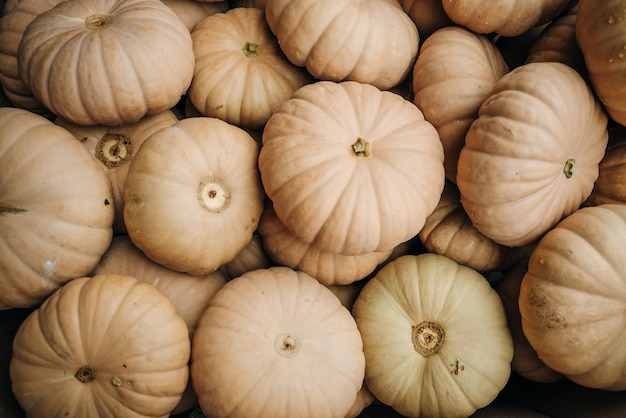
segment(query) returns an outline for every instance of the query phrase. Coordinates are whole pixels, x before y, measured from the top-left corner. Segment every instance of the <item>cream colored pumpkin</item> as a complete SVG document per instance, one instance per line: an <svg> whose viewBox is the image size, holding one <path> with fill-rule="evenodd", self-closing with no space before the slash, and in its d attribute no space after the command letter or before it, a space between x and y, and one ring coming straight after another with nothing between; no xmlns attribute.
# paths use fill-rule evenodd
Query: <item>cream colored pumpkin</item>
<svg viewBox="0 0 626 418"><path fill-rule="evenodd" d="M37 16L26 28L19 46L17 61L21 79L39 101L54 114L74 123L84 125L118 125L135 122L147 115L158 113L171 108L178 103L189 86L193 75L194 59L190 32L178 16L159 0L70 0L61 3Z"/></svg>
<svg viewBox="0 0 626 418"><path fill-rule="evenodd" d="M229 262L221 266L220 269L227 278L231 279L239 276L246 272L261 268L268 268L275 265L275 263L267 253L263 245L263 240L256 230L249 243Z"/></svg>
<svg viewBox="0 0 626 418"><path fill-rule="evenodd" d="M443 7L443 2L440 0L399 0L403 9L416 25L418 29L420 40L422 44L431 34L440 28L453 25L453 23L447 15Z"/></svg>
<svg viewBox="0 0 626 418"><path fill-rule="evenodd" d="M257 167L258 143L242 129L214 117L187 118L156 132L146 140L130 163L124 190L124 221L130 238L150 259L171 269L196 275L204 275L231 261L248 243L257 227L263 208L264 194Z"/></svg>
<svg viewBox="0 0 626 418"><path fill-rule="evenodd" d="M481 274L442 255L428 253L400 257L387 264L366 284L356 300L352 311L363 340L366 363L365 383L377 399L406 417L467 417L491 403L505 386L510 376L510 365L513 354L513 344L502 303L498 295Z"/></svg>
<svg viewBox="0 0 626 418"><path fill-rule="evenodd" d="M223 0L211 2L206 2L195 0L160 0L173 10L189 30L191 32L197 23L205 17L218 13L223 13L229 9L229 5L227 0Z"/></svg>

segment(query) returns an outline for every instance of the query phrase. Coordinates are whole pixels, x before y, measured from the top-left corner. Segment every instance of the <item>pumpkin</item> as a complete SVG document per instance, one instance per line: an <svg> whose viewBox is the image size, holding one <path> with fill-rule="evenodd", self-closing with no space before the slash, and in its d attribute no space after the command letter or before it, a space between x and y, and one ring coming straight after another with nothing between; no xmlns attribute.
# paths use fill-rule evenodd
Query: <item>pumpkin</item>
<svg viewBox="0 0 626 418"><path fill-rule="evenodd" d="M480 34L495 33L502 36L511 37L521 35L533 28L549 22L559 15L568 4L570 0L525 0L503 1L457 0L443 0L443 6L446 13L452 21L473 31Z"/></svg>
<svg viewBox="0 0 626 418"><path fill-rule="evenodd" d="M421 42L423 43L425 39L429 37L432 33L441 28L453 25L453 23L446 14L441 0L400 0L400 4L403 9L415 24L418 30Z"/></svg>
<svg viewBox="0 0 626 418"><path fill-rule="evenodd" d="M526 62L536 62L553 61L565 63L579 72L583 77L587 78L587 71L583 56L576 39L576 25L578 10L578 2L576 0L561 14L551 22L545 28L534 40L530 46Z"/></svg>
<svg viewBox="0 0 626 418"><path fill-rule="evenodd" d="M126 230L123 219L123 208L124 204L123 189L130 162L141 145L151 134L164 127L169 126L178 121L177 116L170 109L154 115L145 117L136 122L115 127L102 125L93 125L87 126L77 125L60 117L54 118L54 123L67 129L83 144L102 166L113 186L113 203L115 210L115 216L113 226L115 234L124 234Z"/></svg>
<svg viewBox="0 0 626 418"><path fill-rule="evenodd" d="M205 17L218 13L223 13L229 9L229 5L227 0L209 2L194 0L160 0L173 10L191 32L196 24Z"/></svg>
<svg viewBox="0 0 626 418"><path fill-rule="evenodd" d="M446 177L449 181L456 182L456 171L459 153L465 141L465 136L470 125L477 117L478 110L483 101L488 97L495 82L510 70L499 49L485 37L458 26L447 26L435 32L424 41L413 69L412 76L413 101L424 114L425 119L432 123L437 130L444 148ZM459 60L463 61L464 65L458 65Z"/></svg>
<svg viewBox="0 0 626 418"><path fill-rule="evenodd" d="M548 367L544 364L528 341L523 332L521 322L521 317L518 304L521 284L522 280L528 269L528 257L524 257L503 273L501 279L497 281L494 288L500 297L506 312L508 324L514 344L514 353L511 365L512 370L524 378L534 382L547 383L564 380L564 376Z"/></svg>
<svg viewBox="0 0 626 418"><path fill-rule="evenodd" d="M519 259L526 249L503 246L486 237L473 226L461 203L459 189L452 183L447 180L440 200L436 208L426 219L425 225L419 233L419 237L428 251L446 256L461 264L483 273L503 270L509 267Z"/></svg>
<svg viewBox="0 0 626 418"><path fill-rule="evenodd" d="M293 65L284 55L275 37L269 27L262 9L249 7L238 7L223 13L218 13L202 19L192 30L193 49L196 59L194 74L189 90L188 95L195 108L202 114L212 117L216 117L238 126L258 129L264 126L272 112L298 88L313 81L311 75L301 67Z"/></svg>
<svg viewBox="0 0 626 418"><path fill-rule="evenodd" d="M249 243L230 261L220 267L219 270L229 279L231 279L239 276L246 272L261 268L267 268L275 265L275 263L267 253L263 245L263 240L256 230Z"/></svg>
<svg viewBox="0 0 626 418"><path fill-rule="evenodd" d="M17 59L21 79L41 103L54 114L78 125L119 125L136 122L144 116L161 112L171 108L178 103L189 86L193 75L194 59L190 32L180 18L167 6L159 0L70 0L38 15L25 29L18 51Z"/></svg>
<svg viewBox="0 0 626 418"><path fill-rule="evenodd" d="M315 416L343 418L355 402L363 383L365 364L361 337L353 317L329 289L304 272L297 272L287 267L277 266L248 272L228 282L215 294L201 318L193 338L190 370L194 389L198 396L200 407L207 418L228 417L235 418Z"/></svg>
<svg viewBox="0 0 626 418"><path fill-rule="evenodd" d="M130 163L124 188L124 220L130 240L151 259L173 270L198 275L204 275L231 261L248 243L257 227L263 208L264 195L257 166L258 143L242 129L216 118L196 117L187 118L153 133L142 145Z"/></svg>
<svg viewBox="0 0 626 418"><path fill-rule="evenodd" d="M599 165L599 171L597 179L590 195L584 204L587 206L593 206L608 203L617 203L626 204L626 127L618 125L613 127L609 128L609 142L604 156Z"/></svg>
<svg viewBox="0 0 626 418"><path fill-rule="evenodd" d="M87 150L70 132L39 115L23 109L2 106L0 115L0 309L35 306L63 284L92 270L111 242L114 211L111 184L101 167Z"/></svg>
<svg viewBox="0 0 626 418"><path fill-rule="evenodd" d="M436 207L444 186L443 147L434 126L425 120L421 111L411 102L394 93L380 90L372 85L349 81L340 82L318 81L300 88L274 112L264 128L259 159L259 168L265 192L272 202L277 216L291 232L305 242L314 242L319 248L329 252L350 255L387 251L415 236L423 226L425 219Z"/></svg>
<svg viewBox="0 0 626 418"><path fill-rule="evenodd" d="M31 89L25 85L20 76L17 56L19 47L24 31L30 22L41 13L55 6L61 0L16 0L13 5L7 3L3 13L0 17L0 84L4 93L13 106L41 114L49 114L48 110L34 95Z"/></svg>
<svg viewBox="0 0 626 418"><path fill-rule="evenodd" d="M489 96L480 107L478 117L469 128L464 145L460 153L457 168L457 185L461 194L461 202L472 223L482 234L503 245L522 246L532 244L564 217L574 212L590 194L598 174L598 165L604 154L608 139L606 114L581 75L566 64L554 62L538 62L521 65L500 78Z"/></svg>
<svg viewBox="0 0 626 418"><path fill-rule="evenodd" d="M626 354L623 349L626 339L626 318L624 314L624 306L626 298L626 260L623 256L624 240L626 236L626 206L619 204L605 204L582 208L565 218L547 233L539 242L529 258L528 269L522 280L519 298L519 303L523 332L541 360L549 367L582 386L593 388L617 391L626 391Z"/></svg>
<svg viewBox="0 0 626 418"><path fill-rule="evenodd" d="M13 393L28 417L72 416L91 417L166 417L180 400L189 375L188 363L191 347L186 325L170 300L153 286L126 275L113 273L74 279L56 291L22 322L13 342L13 355L9 364Z"/></svg>
<svg viewBox="0 0 626 418"><path fill-rule="evenodd" d="M475 270L457 263L443 255L425 253L399 257L384 266L364 287L355 301L352 312L362 337L366 362L365 381L369 389L379 401L406 417L467 417L492 402L508 381L513 350L512 340L501 300L489 283Z"/></svg>
<svg viewBox="0 0 626 418"><path fill-rule="evenodd" d="M304 271L325 285L347 285L365 278L391 255L392 250L351 255L346 255L329 252L319 248L313 243L305 243L288 230L286 226L279 220L271 205L266 205L259 223L258 232L261 236L266 253L276 264L289 267L296 270Z"/></svg>
<svg viewBox="0 0 626 418"><path fill-rule="evenodd" d="M626 77L626 29L623 22L626 17L626 0L607 0L600 3L587 0L580 0L578 4L578 11L575 32L579 48L582 52L588 73L594 90L605 107L610 117L621 125L626 125L626 85L624 81Z"/></svg>
<svg viewBox="0 0 626 418"><path fill-rule="evenodd" d="M371 84L383 90L399 84L408 74L416 58L419 44L419 34L415 24L402 8L398 1L380 0L357 1L349 0L274 0L266 2L265 13L268 24L277 38L281 48L289 60L296 65L304 67L318 80L340 81L349 80Z"/></svg>

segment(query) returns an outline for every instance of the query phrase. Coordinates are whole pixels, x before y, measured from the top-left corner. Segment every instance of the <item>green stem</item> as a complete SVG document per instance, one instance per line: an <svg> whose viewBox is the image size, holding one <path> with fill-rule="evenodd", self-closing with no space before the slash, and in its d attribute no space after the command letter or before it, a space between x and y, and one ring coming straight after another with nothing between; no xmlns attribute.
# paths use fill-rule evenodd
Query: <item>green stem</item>
<svg viewBox="0 0 626 418"><path fill-rule="evenodd" d="M242 47L242 51L246 57L251 58L256 57L259 55L258 50L258 45L254 43L246 42L243 48Z"/></svg>

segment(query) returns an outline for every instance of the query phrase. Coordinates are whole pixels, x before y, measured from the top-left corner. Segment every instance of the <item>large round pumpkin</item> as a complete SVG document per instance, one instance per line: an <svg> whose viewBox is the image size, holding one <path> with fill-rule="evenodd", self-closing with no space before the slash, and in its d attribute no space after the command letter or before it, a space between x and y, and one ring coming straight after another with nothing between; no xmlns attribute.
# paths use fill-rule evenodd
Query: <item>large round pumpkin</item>
<svg viewBox="0 0 626 418"><path fill-rule="evenodd" d="M180 400L187 383L189 372L190 342L187 328L170 300L152 285L140 282L131 276L116 274L103 274L92 277L76 278L54 293L22 323L14 340L10 371L13 392L28 416L33 418L62 417L142 418L167 416Z"/></svg>
<svg viewBox="0 0 626 418"><path fill-rule="evenodd" d="M626 316L623 309L626 304L626 260L623 250L626 245L626 204L604 204L597 206L581 208L564 219L542 238L530 256L528 270L522 280L519 299L519 306L524 334L543 362L549 367L582 386L607 390L626 391Z"/></svg>
<svg viewBox="0 0 626 418"><path fill-rule="evenodd" d="M242 129L216 118L195 117L184 119L151 135L142 145L130 164L124 188L124 221L130 238L150 259L171 269L196 275L204 275L231 261L250 241L259 221L263 208L264 195L257 166L258 143Z"/></svg>
<svg viewBox="0 0 626 418"><path fill-rule="evenodd" d="M605 0L599 3L592 0L580 0L579 4L575 31L578 44L582 52L592 85L601 102L605 105L610 117L622 125L626 125L626 26L623 21L626 17L626 0Z"/></svg>
<svg viewBox="0 0 626 418"><path fill-rule="evenodd" d="M402 8L397 0L273 0L266 3L265 12L267 21L287 58L296 65L305 67L316 79L335 81L351 80L371 84L382 89L388 89L398 84L408 75L417 55L419 40L419 34L415 24Z"/></svg>
<svg viewBox="0 0 626 418"><path fill-rule="evenodd" d="M501 300L486 279L474 270L461 265L442 255L427 254L401 256L387 264L366 284L356 300L352 311L363 340L366 363L365 382L376 398L406 417L467 417L493 401L508 381L513 350L512 340Z"/></svg>
<svg viewBox="0 0 626 418"><path fill-rule="evenodd" d="M196 59L194 74L188 93L190 100L198 111L207 116L216 117L242 127L258 129L263 127L274 110L298 88L312 81L311 75L304 69L291 63L283 53L276 38L268 26L263 10L251 7L238 7L223 13L218 13L202 19L194 28L192 32L193 48Z"/></svg>
<svg viewBox="0 0 626 418"><path fill-rule="evenodd" d="M262 418L323 417L343 418L351 409L363 384L365 362L361 337L351 314L331 291L308 274L285 267L273 267L248 272L226 283L215 295L201 317L192 342L191 373L193 386L204 414L209 418Z"/></svg>
<svg viewBox="0 0 626 418"><path fill-rule="evenodd" d="M608 140L607 115L580 74L566 64L555 62L537 62L519 66L499 79L491 93L481 106L478 117L469 128L464 145L459 156L457 171L457 184L460 191L462 204L475 227L486 236L503 245L520 246L534 243L561 219L576 210L591 193Z"/></svg>
<svg viewBox="0 0 626 418"><path fill-rule="evenodd" d="M186 91L191 81L195 62L190 32L175 12L159 0L72 0L63 2L37 16L25 29L17 55L19 72L22 80L38 99L53 113L77 124L90 125L94 124L115 125L135 122L145 115L157 113L172 108Z"/></svg>
<svg viewBox="0 0 626 418"><path fill-rule="evenodd" d="M111 184L100 165L89 152L70 132L39 115L17 108L1 107L0 115L0 309L34 306L66 282L89 273L109 246L113 233L114 208Z"/></svg>
<svg viewBox="0 0 626 418"><path fill-rule="evenodd" d="M382 91L371 85L350 81L339 82L319 81L300 88L270 117L263 132L263 143L259 156L259 167L265 191L273 203L277 216L288 229L305 242L315 242L319 248L331 252L351 255L390 250L415 236L423 226L425 219L435 208L444 186L443 149L436 130L413 103L392 92Z"/></svg>

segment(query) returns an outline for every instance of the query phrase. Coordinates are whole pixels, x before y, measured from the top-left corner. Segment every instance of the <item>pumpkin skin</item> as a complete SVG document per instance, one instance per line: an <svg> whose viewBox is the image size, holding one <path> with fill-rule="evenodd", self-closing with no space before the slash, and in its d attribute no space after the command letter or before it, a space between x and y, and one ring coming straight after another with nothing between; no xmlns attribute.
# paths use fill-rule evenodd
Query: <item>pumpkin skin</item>
<svg viewBox="0 0 626 418"><path fill-rule="evenodd" d="M561 219L576 210L590 194L598 174L598 165L604 154L608 139L606 114L579 73L563 63L551 62L527 63L516 68L497 81L491 94L480 107L478 118L471 125L459 157L457 172L457 185L461 194L461 203L475 227L486 236L503 245L522 246L534 243Z"/></svg>
<svg viewBox="0 0 626 418"><path fill-rule="evenodd" d="M204 115L219 118L237 126L256 129L262 128L273 111L298 88L313 81L311 75L303 68L292 64L283 53L265 18L264 11L258 8L240 7L204 18L197 24L192 32L193 49L196 59L194 74L188 94L191 101L197 110Z"/></svg>
<svg viewBox="0 0 626 418"><path fill-rule="evenodd" d="M226 12L229 8L228 1L224 0L212 2L206 2L194 0L160 0L165 4L172 9L185 25L188 29L191 32L197 23L205 17L213 15L213 14Z"/></svg>
<svg viewBox="0 0 626 418"><path fill-rule="evenodd" d="M343 418L354 404L363 382L365 362L361 337L351 314L331 291L308 274L280 266L248 272L226 283L215 295L201 317L192 343L191 372L193 387L198 396L200 407L207 418L303 417L310 416Z"/></svg>
<svg viewBox="0 0 626 418"><path fill-rule="evenodd" d="M482 275L441 255L427 253L400 257L387 264L366 284L356 300L352 311L363 340L366 363L365 383L377 399L406 417L466 417L492 402L508 381L513 350L511 335L507 325L505 312L499 297Z"/></svg>
<svg viewBox="0 0 626 418"><path fill-rule="evenodd" d="M465 142L465 136L471 124L477 117L479 107L489 95L496 81L510 70L499 49L485 37L458 26L449 26L436 31L422 45L412 73L413 101L424 114L425 119L432 123L437 130L444 148L446 177L449 181L456 182L456 172L459 153ZM464 64L458 65L460 59Z"/></svg>
<svg viewBox="0 0 626 418"><path fill-rule="evenodd" d="M338 254L322 250L313 243L305 243L292 233L288 229L278 218L271 205L266 205L257 229L262 238L265 251L276 264L288 267L297 270L306 272L326 286L335 285L347 285L365 278L391 255L392 250L354 255L348 255Z"/></svg>
<svg viewBox="0 0 626 418"><path fill-rule="evenodd" d="M394 93L382 91L371 85L350 81L339 82L319 81L300 88L270 117L263 132L263 143L259 155L259 168L264 188L279 219L291 232L305 242L314 242L319 248L329 252L350 255L387 251L415 236L423 226L425 219L436 207L444 186L443 149L435 128L423 118L422 112L411 102Z"/></svg>
<svg viewBox="0 0 626 418"><path fill-rule="evenodd" d="M18 67L22 81L52 113L78 125L119 125L136 122L144 116L168 110L178 103L191 82L195 62L190 32L180 18L167 6L159 0L70 0L38 15L25 30L18 51Z"/></svg>
<svg viewBox="0 0 626 418"><path fill-rule="evenodd" d="M578 5L578 11L575 31L578 44L582 52L588 73L594 90L605 107L610 117L621 125L626 125L626 82L626 65L624 45L626 41L626 29L622 21L626 18L626 0L608 0L601 3L587 0L581 0Z"/></svg>
<svg viewBox="0 0 626 418"><path fill-rule="evenodd" d="M499 35L509 37L520 36L532 28L549 22L559 15L568 5L569 0L520 0L498 1L468 0L443 0L443 6L446 13L452 21L473 31L480 34L488 34L494 32Z"/></svg>
<svg viewBox="0 0 626 418"><path fill-rule="evenodd" d="M273 0L266 3L265 12L267 21L287 58L296 65L304 67L318 80L339 81L350 80L373 85L383 90L388 89L398 84L407 76L416 58L419 44L419 34L416 26L397 1L381 0Z"/></svg>
<svg viewBox="0 0 626 418"><path fill-rule="evenodd" d="M433 33L440 28L454 25L443 9L443 2L440 0L399 0L401 6L415 24L418 30L421 44Z"/></svg>
<svg viewBox="0 0 626 418"><path fill-rule="evenodd" d="M584 206L595 206L601 204L611 203L626 204L626 127L618 125L613 127L609 128L609 143L604 156L599 165L599 174L592 190L591 194L585 202Z"/></svg>
<svg viewBox="0 0 626 418"><path fill-rule="evenodd" d="M193 117L184 119L151 135L142 145L130 164L124 189L124 219L130 240L152 260L173 270L198 275L204 275L231 261L248 243L257 227L263 209L264 195L257 166L258 144L248 133L219 119L206 117Z"/></svg>
<svg viewBox="0 0 626 418"><path fill-rule="evenodd" d="M626 298L626 260L623 256L623 242L626 235L626 206L619 204L605 204L597 206L581 208L564 219L542 238L530 256L528 270L522 280L519 299L519 306L524 334L541 359L546 365L574 382L586 387L616 391L626 390L626 353L623 349L626 339L626 318L624 314L624 302Z"/></svg>
<svg viewBox="0 0 626 418"><path fill-rule="evenodd" d="M258 227L249 243L231 261L221 266L219 270L229 279L237 277L248 271L255 270L261 268L268 268L275 265L274 261L269 256L265 250L262 238L258 233Z"/></svg>
<svg viewBox="0 0 626 418"><path fill-rule="evenodd" d="M94 417L167 417L179 401L189 376L188 363L191 349L187 328L170 300L153 286L126 275L116 274L103 274L98 276L77 278L56 291L22 323L14 339L10 371L13 392L29 418L57 416Z"/></svg>
<svg viewBox="0 0 626 418"><path fill-rule="evenodd" d="M136 122L115 127L100 125L93 125L89 126L77 125L60 117L55 118L54 123L67 129L83 144L102 166L112 185L113 191L113 202L115 209L115 216L113 226L114 234L124 234L126 230L123 219L123 208L124 204L123 193L124 185L130 161L141 145L151 134L164 127L170 126L178 121L177 117L170 109L155 115L147 116Z"/></svg>
<svg viewBox="0 0 626 418"><path fill-rule="evenodd" d="M111 242L114 213L111 183L98 163L70 132L39 115L23 109L2 106L0 110L0 237L0 309L34 307L67 281L90 273Z"/></svg>

